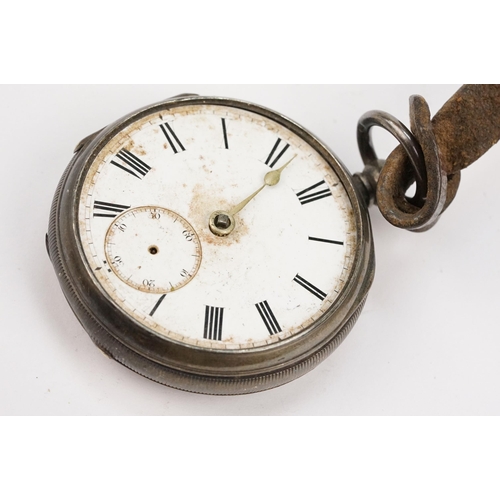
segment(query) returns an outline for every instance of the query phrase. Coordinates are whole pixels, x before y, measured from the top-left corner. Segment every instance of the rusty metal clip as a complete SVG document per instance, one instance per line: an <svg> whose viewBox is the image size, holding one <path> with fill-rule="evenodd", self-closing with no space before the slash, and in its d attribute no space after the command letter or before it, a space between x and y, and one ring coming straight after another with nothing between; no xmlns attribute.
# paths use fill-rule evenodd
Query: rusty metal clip
<svg viewBox="0 0 500 500"><path fill-rule="evenodd" d="M366 174L367 167L372 172L382 169L385 164L385 160L380 160L377 155L373 146L371 135L371 131L374 126L378 126L388 131L398 140L405 151L410 161L417 186L415 196L413 200L415 204L421 205L425 197L427 186L427 180L425 162L423 153L419 143L413 135L404 124L388 113L376 110L365 113L359 120L357 130L357 139L360 152L362 158L365 166L365 172L361 174L363 179L370 179ZM375 192L372 192L373 198L370 202L370 204L375 201Z"/></svg>
<svg viewBox="0 0 500 500"><path fill-rule="evenodd" d="M357 176L368 198L373 198L385 218L394 226L414 231L425 231L433 226L455 197L460 181L460 170L467 167L481 156L500 139L500 85L463 85L431 120L429 106L422 96L411 96L410 101L410 112L411 132L400 122L390 115L377 111L364 114L358 125L358 143L365 166L365 171ZM375 125L381 126L393 134L402 143L389 156L385 162L378 159L371 143L370 130ZM416 194L411 200L406 195L407 190L415 181L417 185Z"/></svg>

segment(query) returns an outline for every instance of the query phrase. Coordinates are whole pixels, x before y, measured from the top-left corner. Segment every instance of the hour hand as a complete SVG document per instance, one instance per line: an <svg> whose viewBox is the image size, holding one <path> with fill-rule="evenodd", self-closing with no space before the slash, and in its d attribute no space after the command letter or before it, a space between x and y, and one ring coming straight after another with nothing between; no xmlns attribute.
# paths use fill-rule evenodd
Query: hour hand
<svg viewBox="0 0 500 500"><path fill-rule="evenodd" d="M231 209L224 211L217 211L212 214L209 221L210 230L215 234L219 236L226 236L232 232L235 226L234 217L240 211L254 198L267 186L274 186L278 184L281 178L281 174L286 167L295 159L297 155L295 155L279 169L268 172L264 178L264 184L252 194Z"/></svg>

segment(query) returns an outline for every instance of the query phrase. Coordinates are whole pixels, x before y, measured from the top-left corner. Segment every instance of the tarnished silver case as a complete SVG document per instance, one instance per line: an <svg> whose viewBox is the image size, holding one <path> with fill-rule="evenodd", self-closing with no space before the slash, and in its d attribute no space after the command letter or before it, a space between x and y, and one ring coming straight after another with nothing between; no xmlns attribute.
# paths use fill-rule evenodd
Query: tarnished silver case
<svg viewBox="0 0 500 500"><path fill-rule="evenodd" d="M374 276L375 263L371 228L366 206L354 187L351 176L337 158L317 139L302 127L282 115L254 104L231 99L185 95L145 107L128 115L82 141L79 145L57 188L51 211L47 241L47 248L65 296L77 317L96 345L110 357L134 371L159 383L179 389L199 393L225 395L251 393L266 390L289 382L308 372L335 350L352 328L363 307ZM217 104L248 110L269 118L285 126L315 148L341 180L352 204L357 238L353 268L348 282L331 308L312 326L290 338L268 346L237 351L199 348L162 337L137 322L114 304L92 273L84 255L78 229L78 207L81 189L90 165L104 145L119 131L145 115L167 109L192 104Z"/></svg>

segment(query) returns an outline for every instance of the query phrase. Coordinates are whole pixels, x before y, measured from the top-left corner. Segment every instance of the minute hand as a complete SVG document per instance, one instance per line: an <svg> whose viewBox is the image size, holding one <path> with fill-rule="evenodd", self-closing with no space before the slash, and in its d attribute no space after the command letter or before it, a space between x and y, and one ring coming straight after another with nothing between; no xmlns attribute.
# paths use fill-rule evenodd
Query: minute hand
<svg viewBox="0 0 500 500"><path fill-rule="evenodd" d="M279 183L281 176L282 171L294 160L297 155L292 158L279 169L271 171L267 173L264 179L264 184L256 191L237 205L227 212L229 215L234 216L239 212L255 197L267 186L274 186Z"/></svg>

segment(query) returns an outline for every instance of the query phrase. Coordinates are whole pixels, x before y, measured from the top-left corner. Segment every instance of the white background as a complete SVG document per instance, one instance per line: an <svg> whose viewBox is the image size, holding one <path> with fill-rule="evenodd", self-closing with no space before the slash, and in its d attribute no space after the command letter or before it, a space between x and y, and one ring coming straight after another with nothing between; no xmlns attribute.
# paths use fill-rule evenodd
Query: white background
<svg viewBox="0 0 500 500"><path fill-rule="evenodd" d="M3 221L0 236L1 267L0 302L0 415L498 415L500 411L500 330L498 325L500 302L500 218L497 199L500 182L500 146L496 146L463 174L459 195L435 228L425 234L415 234L392 228L373 207L371 211L377 259L376 277L363 313L345 342L324 363L297 381L265 393L233 397L215 397L185 393L148 381L102 355L87 336L65 301L46 251L44 240L53 193L78 141L132 110L182 92L234 97L265 105L297 121L326 142L352 173L362 169L355 136L357 119L370 109L383 109L408 124L408 97L416 92L426 97L434 114L459 86L455 85L271 85L230 85L76 86L0 86L3 190L0 200ZM374 136L379 156L386 156L396 143L387 133L376 130Z"/></svg>

